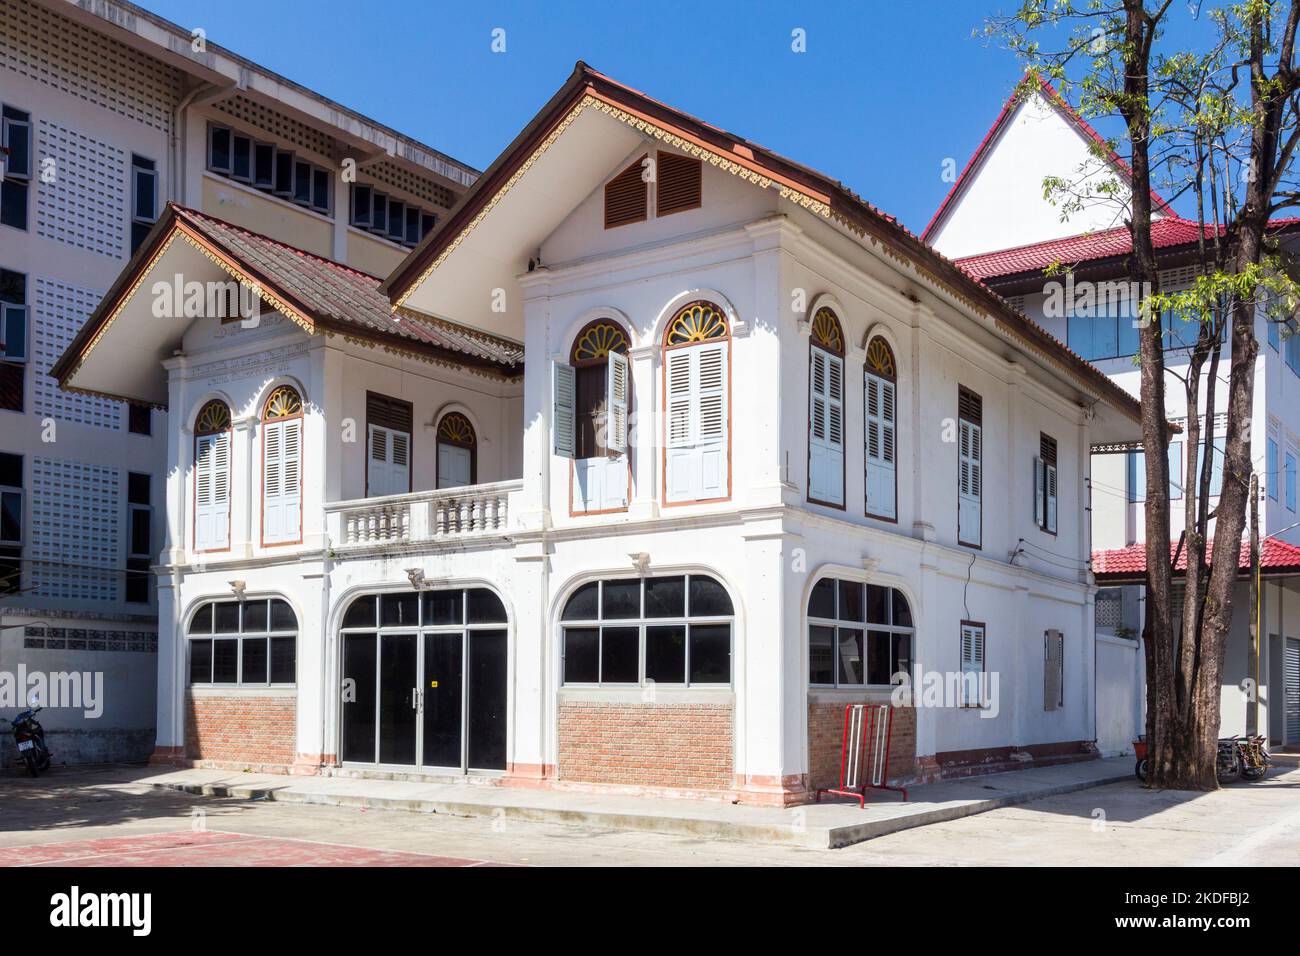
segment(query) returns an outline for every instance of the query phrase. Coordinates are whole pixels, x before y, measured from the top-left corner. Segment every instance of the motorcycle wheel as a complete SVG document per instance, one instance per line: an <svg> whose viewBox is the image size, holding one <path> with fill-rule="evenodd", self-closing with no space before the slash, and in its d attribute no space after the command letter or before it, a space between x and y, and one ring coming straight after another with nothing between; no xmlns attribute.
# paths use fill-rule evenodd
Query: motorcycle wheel
<svg viewBox="0 0 1300 956"><path fill-rule="evenodd" d="M1149 766L1149 761L1146 757L1137 761L1135 768L1135 774L1138 780L1144 784L1148 782Z"/></svg>
<svg viewBox="0 0 1300 956"><path fill-rule="evenodd" d="M1260 780L1266 776L1268 769L1267 765L1257 768L1244 768L1241 772L1241 778L1252 782Z"/></svg>
<svg viewBox="0 0 1300 956"><path fill-rule="evenodd" d="M28 773L32 778L37 777L39 772L37 762L35 756L29 752L24 752L24 760Z"/></svg>
<svg viewBox="0 0 1300 956"><path fill-rule="evenodd" d="M51 765L51 759L49 753L43 753L38 764L38 771L43 772L48 771Z"/></svg>

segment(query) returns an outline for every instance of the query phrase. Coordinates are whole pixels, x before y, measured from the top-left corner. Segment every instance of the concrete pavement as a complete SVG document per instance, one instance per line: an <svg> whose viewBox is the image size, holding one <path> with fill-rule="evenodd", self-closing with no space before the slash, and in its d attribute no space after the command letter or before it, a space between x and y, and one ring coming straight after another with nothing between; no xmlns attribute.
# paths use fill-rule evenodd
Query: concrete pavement
<svg viewBox="0 0 1300 956"><path fill-rule="evenodd" d="M956 819L1049 796L1091 788L1132 777L1133 758L1121 757L952 780L910 788L908 801L890 791L869 791L866 807L845 799L791 808L766 808L734 805L720 801L676 799L564 790L548 790L336 776L293 777L196 769L156 773L138 778L138 783L195 794L293 803L408 811L673 834L716 840L768 843L819 848L838 848L914 827Z"/></svg>

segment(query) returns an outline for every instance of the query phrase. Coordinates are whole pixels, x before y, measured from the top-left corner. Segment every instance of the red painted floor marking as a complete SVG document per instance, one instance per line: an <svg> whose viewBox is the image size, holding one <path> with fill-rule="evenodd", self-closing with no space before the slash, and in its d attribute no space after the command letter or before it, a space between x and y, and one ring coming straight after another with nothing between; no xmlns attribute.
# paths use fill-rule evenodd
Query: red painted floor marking
<svg viewBox="0 0 1300 956"><path fill-rule="evenodd" d="M0 867L25 866L51 866L122 867L145 866L165 867L238 866L271 867L301 866L358 867L366 866L453 867L493 865L485 861L404 851L394 851L291 838L265 837L218 831L184 831L168 833L0 848Z"/></svg>

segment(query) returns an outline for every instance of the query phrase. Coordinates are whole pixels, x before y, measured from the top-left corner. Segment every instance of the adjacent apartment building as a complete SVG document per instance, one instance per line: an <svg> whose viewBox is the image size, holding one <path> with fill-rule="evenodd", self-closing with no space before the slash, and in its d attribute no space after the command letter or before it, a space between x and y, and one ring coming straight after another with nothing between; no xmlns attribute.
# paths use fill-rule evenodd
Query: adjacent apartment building
<svg viewBox="0 0 1300 956"><path fill-rule="evenodd" d="M1126 202L1089 201L1071 209L1044 200L1044 180L1069 183L1074 194L1097 193L1106 179L1127 183L1128 167L1049 84L1041 83L1019 91L1006 104L926 229L924 239L1134 396L1138 394L1136 302L1124 287L1131 243L1124 217ZM1300 745L1300 514L1297 510L1297 463L1300 459L1300 337L1294 324L1269 320L1260 308L1257 331L1259 341L1252 421L1254 464L1260 487L1261 576L1258 650L1251 655L1248 548L1240 542L1242 578L1237 590L1222 689L1222 734L1242 734L1255 727L1275 744ZM1097 641L1116 657L1125 643L1136 648L1142 625L1145 565L1145 450L1138 444L1094 447L1088 489L1096 596ZM1183 288L1193 281L1200 225L1179 216L1160 195L1153 195L1153 234L1164 290ZM1188 406L1183 381L1194 334L1176 320L1166 323L1167 404L1172 422L1185 426ZM1185 439L1176 433L1168 448L1172 531L1175 544L1183 528ZM1208 452L1221 463L1226 422L1226 387L1218 387L1214 407L1208 409L1203 385L1199 405L1216 437ZM1285 253L1295 251L1300 219L1278 219L1273 225ZM1222 485L1222 468L1216 463L1211 476L1211 507ZM1109 716L1116 717L1124 702L1113 698ZM1225 344L1221 377L1225 383L1228 348Z"/></svg>
<svg viewBox="0 0 1300 956"><path fill-rule="evenodd" d="M1087 502L1092 447L1136 440L1140 408L1124 390L886 215L825 176L633 90L582 64L446 216L380 280L345 263L339 247L309 247L196 197L166 207L53 370L64 388L167 409L165 487L160 487L157 761L302 773L408 773L549 787L608 788L790 805L836 782L845 704L894 703L889 775L893 783L1097 756L1096 655ZM256 323L203 311L157 319L149 289L173 276L253 290L262 311ZM199 171L212 188L260 195Z"/></svg>
<svg viewBox="0 0 1300 956"><path fill-rule="evenodd" d="M4 169L0 206L0 671L102 674L98 703L82 709L51 709L45 720L57 762L142 759L154 751L159 602L152 569L168 541L166 525L168 474L179 433L159 401L125 402L114 396L60 389L49 372L173 200L364 273L386 276L447 213L475 178L475 170L128 3L0 0L0 101Z"/></svg>

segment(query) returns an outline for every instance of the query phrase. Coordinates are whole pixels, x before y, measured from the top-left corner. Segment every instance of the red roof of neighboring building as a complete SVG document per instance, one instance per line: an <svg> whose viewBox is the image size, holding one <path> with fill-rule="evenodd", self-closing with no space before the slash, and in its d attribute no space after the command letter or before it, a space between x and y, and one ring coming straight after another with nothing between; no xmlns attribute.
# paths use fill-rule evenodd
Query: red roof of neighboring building
<svg viewBox="0 0 1300 956"><path fill-rule="evenodd" d="M1098 581L1139 580L1146 575L1146 547L1143 542L1120 549L1094 551L1092 557L1092 570ZM1266 538L1261 541L1261 572L1268 574L1300 572L1300 547L1272 538ZM1250 567L1250 550L1248 542L1242 541L1240 549L1239 567L1242 572L1248 572ZM1174 572L1185 572L1187 564L1187 549L1183 547ZM1211 560L1213 553L1213 540L1207 546L1206 561ZM1171 547L1171 559L1177 548L1176 544Z"/></svg>
<svg viewBox="0 0 1300 956"><path fill-rule="evenodd" d="M983 280L1041 271L1056 263L1068 265L1130 254L1132 248L1131 237L1128 225L1111 229L1040 242L955 259L956 264L976 279ZM1199 226L1197 222L1174 215L1152 220L1152 240L1155 250L1196 243L1202 228L1207 237L1213 236L1215 231L1211 225ZM1275 229L1288 229L1300 224L1300 218L1271 219L1270 226Z"/></svg>
<svg viewBox="0 0 1300 956"><path fill-rule="evenodd" d="M1128 163L1112 149L1104 138L1043 78L1027 71L1006 101L1001 111L927 225L920 238L928 243L939 221L961 191L968 177L980 163L1018 104L1036 82L1040 90L1086 138L1105 147L1111 161L1126 177L1132 174ZM1153 211L1171 212L1167 202L1152 188L1151 195Z"/></svg>

